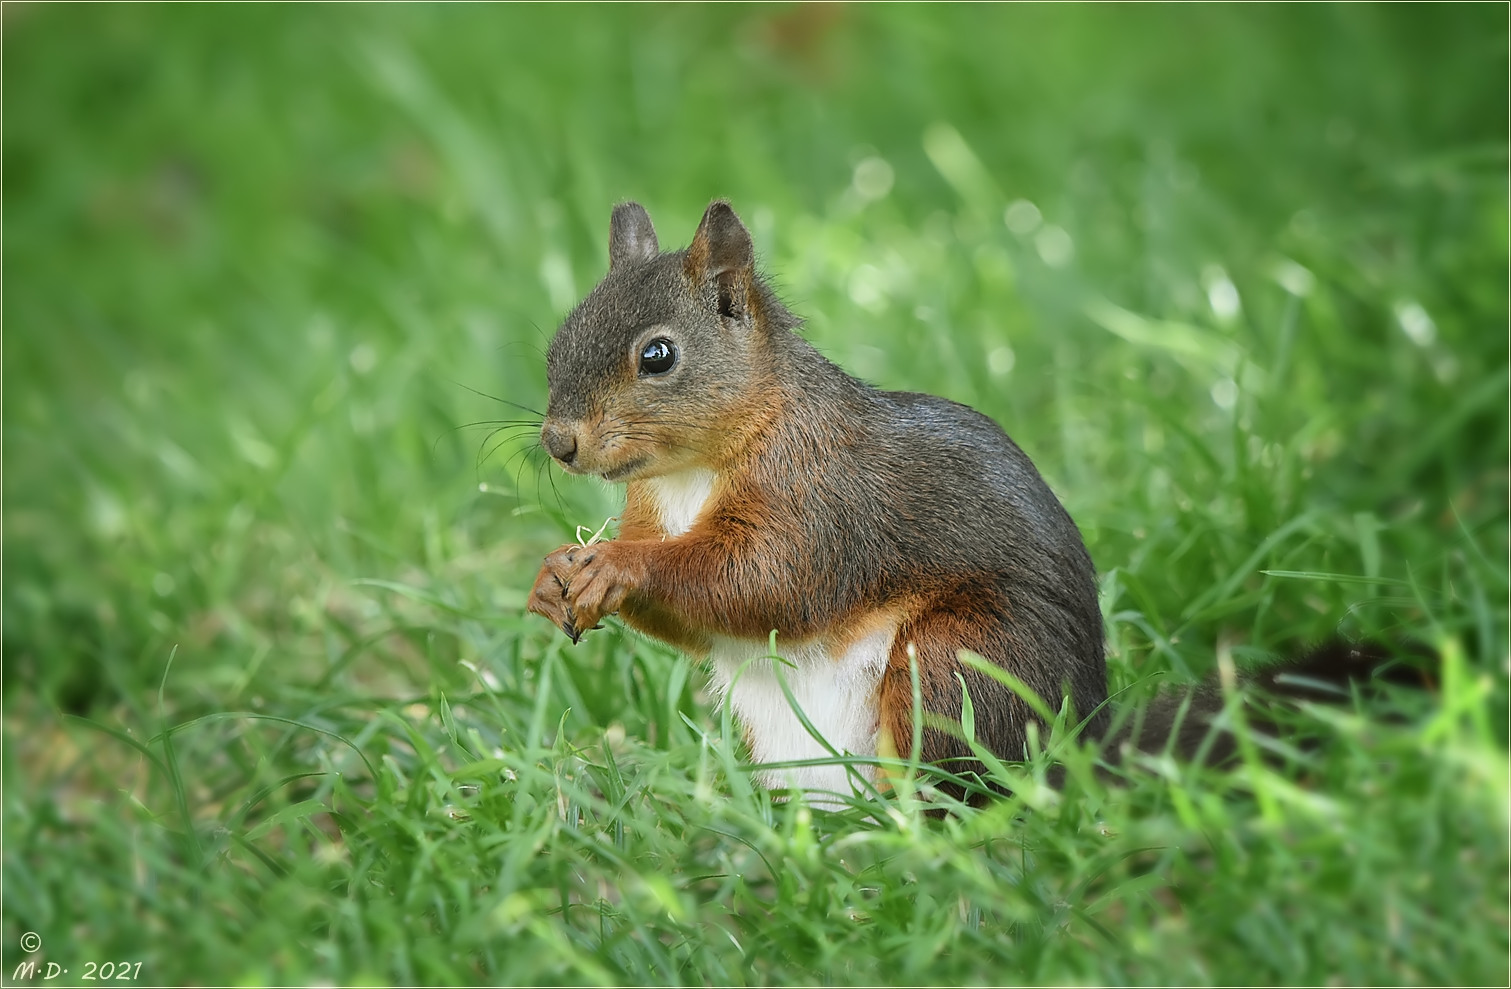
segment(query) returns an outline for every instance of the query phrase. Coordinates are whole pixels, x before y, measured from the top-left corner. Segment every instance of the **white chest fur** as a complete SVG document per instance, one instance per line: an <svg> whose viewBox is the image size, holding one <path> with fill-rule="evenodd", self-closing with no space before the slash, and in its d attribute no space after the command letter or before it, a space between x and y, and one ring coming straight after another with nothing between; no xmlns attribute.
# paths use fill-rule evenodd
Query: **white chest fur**
<svg viewBox="0 0 1511 989"><path fill-rule="evenodd" d="M716 474L705 468L692 468L649 479L645 483L655 505L662 527L670 537L680 536L689 531L712 494Z"/></svg>
<svg viewBox="0 0 1511 989"><path fill-rule="evenodd" d="M878 688L897 631L894 624L857 639L841 655L829 656L819 644L778 645L778 652L793 665L775 664L768 656L768 643L717 637L711 649L712 687L731 708L737 722L744 728L755 763L831 758L830 752L802 725L783 692L775 670L779 668L798 706L811 723L837 752L866 756L876 755L878 726ZM846 766L830 765L761 771L759 780L769 788L789 787L848 794L852 787ZM874 779L874 767L855 767L865 779Z"/></svg>

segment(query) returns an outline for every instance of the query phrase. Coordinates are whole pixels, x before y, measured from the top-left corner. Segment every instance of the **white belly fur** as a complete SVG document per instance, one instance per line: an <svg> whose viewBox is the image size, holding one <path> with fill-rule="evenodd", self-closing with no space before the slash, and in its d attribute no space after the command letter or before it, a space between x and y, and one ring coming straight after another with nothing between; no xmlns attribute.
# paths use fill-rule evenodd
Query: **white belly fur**
<svg viewBox="0 0 1511 989"><path fill-rule="evenodd" d="M827 655L820 643L778 644L778 653L794 665L780 667L794 698L808 719L837 752L869 757L876 755L878 724L877 690L898 628L894 622L853 642L841 656ZM831 758L831 753L805 729L787 701L768 656L769 642L715 636L710 649L711 685L745 731L755 763ZM690 531L711 496L717 475L701 467L649 479L646 483L666 535L674 538ZM830 765L759 771L758 780L769 788L788 787L845 794L853 789L846 766ZM874 767L855 767L865 779L874 779Z"/></svg>
<svg viewBox="0 0 1511 989"><path fill-rule="evenodd" d="M894 624L857 639L842 655L828 656L819 644L778 645L778 653L792 664L779 666L795 701L812 724L837 752L869 757L877 754L878 688L897 631ZM722 637L716 637L710 652L712 674L711 685L746 732L753 763L833 758L829 751L804 728L780 687L767 643ZM829 765L759 771L758 780L768 788L790 787L848 795L853 788L846 766ZM874 780L874 766L857 766L854 770L867 780Z"/></svg>

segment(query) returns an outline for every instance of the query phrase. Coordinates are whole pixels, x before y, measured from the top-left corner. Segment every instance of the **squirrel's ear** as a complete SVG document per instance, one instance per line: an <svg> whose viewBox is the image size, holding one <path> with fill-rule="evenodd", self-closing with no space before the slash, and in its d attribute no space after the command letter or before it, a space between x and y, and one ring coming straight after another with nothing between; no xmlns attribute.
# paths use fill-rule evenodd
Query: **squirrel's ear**
<svg viewBox="0 0 1511 989"><path fill-rule="evenodd" d="M711 286L716 289L716 306L721 317L742 318L747 315L754 264L753 244L749 233L727 201L717 199L707 208L687 253L686 271L695 284Z"/></svg>
<svg viewBox="0 0 1511 989"><path fill-rule="evenodd" d="M617 205L612 212L609 250L611 268L626 264L646 261L655 257L658 252L658 242L651 219L645 209L634 201Z"/></svg>

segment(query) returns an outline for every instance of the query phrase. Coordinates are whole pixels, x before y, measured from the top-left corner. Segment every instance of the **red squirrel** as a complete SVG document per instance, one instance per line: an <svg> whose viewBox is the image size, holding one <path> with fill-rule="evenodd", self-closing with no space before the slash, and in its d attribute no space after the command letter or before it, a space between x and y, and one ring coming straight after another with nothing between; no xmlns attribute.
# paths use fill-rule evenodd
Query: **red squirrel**
<svg viewBox="0 0 1511 989"><path fill-rule="evenodd" d="M802 726L776 680L768 653L772 629L787 685L810 721L836 750L863 756L911 752L915 720L909 655L916 657L923 712L959 723L963 685L970 693L976 739L1002 759L1023 759L1033 710L1013 691L959 659L965 649L1004 669L1055 706L1066 694L1093 738L1105 729L1106 672L1094 565L1072 520L1026 455L993 420L963 405L931 395L877 390L830 362L796 332L801 323L757 273L751 236L727 201L709 205L688 249L661 253L649 214L634 202L613 209L607 275L566 318L548 349L549 404L540 443L564 470L626 484L619 536L610 541L561 547L547 556L527 604L577 640L611 612L641 632L709 660L714 689L731 708L756 763L824 758L828 751ZM849 792L845 767L832 764L761 774L767 786ZM922 761L969 769L970 748L949 732L925 726L919 748Z"/></svg>

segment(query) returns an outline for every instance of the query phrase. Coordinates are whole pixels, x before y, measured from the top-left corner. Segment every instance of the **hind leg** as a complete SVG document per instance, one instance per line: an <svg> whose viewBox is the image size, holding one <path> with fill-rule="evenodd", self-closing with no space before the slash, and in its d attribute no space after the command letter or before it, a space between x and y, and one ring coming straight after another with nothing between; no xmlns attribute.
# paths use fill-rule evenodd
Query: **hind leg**
<svg viewBox="0 0 1511 989"><path fill-rule="evenodd" d="M975 739L997 756L1009 761L1025 758L1028 722L1037 720L1031 708L1017 694L990 677L959 662L958 653L965 649L1005 668L1040 691L1042 678L1027 662L1013 662L1019 651L1004 617L1006 609L979 595L960 594L942 601L900 626L879 690L880 749L908 759L913 743L915 722L921 725L920 758L956 773L984 771L957 729L933 725L940 720L952 726L960 725L964 692L968 691L972 704ZM916 657L922 712L914 717L909 651ZM1053 705L1058 697L1046 698Z"/></svg>

